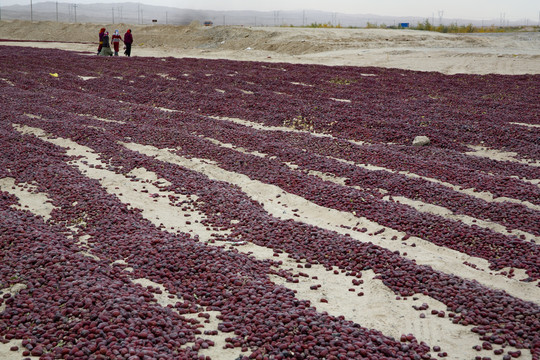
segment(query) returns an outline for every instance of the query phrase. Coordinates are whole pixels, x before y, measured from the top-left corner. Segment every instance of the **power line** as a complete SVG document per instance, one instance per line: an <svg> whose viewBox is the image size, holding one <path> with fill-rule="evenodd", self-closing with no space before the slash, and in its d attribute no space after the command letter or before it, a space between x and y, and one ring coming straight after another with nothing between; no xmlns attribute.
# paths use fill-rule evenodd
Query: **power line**
<svg viewBox="0 0 540 360"><path fill-rule="evenodd" d="M76 24L77 22L77 7L80 5L76 4L73 4L74 10L74 18Z"/></svg>

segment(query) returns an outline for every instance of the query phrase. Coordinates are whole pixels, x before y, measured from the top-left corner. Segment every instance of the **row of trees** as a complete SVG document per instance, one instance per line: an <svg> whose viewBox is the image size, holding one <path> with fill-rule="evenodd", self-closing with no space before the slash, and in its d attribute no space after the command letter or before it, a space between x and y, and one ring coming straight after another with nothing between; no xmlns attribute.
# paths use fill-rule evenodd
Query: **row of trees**
<svg viewBox="0 0 540 360"><path fill-rule="evenodd" d="M463 25L458 25L458 22L447 25L441 24L437 26L431 24L427 18L424 22L420 22L415 26L411 26L408 28L415 30L431 31L445 33L483 33L504 32L515 31L523 28L523 26L511 27L493 26L495 25L477 27L471 24ZM341 24L334 25L330 22L326 23L318 23L316 22L306 26L308 27L317 28L342 28ZM385 24L379 24L367 22L366 28L398 29L402 27L398 25L389 26ZM536 30L540 30L539 26L532 26Z"/></svg>
<svg viewBox="0 0 540 360"><path fill-rule="evenodd" d="M471 24L463 25L459 25L456 23L452 23L448 25L441 25L436 26L430 23L428 19L423 22L419 22L416 27L412 27L413 29L418 30L432 31L444 33L473 33L496 32L504 32L512 30L518 28L504 27L497 27L493 25L486 27L478 27Z"/></svg>

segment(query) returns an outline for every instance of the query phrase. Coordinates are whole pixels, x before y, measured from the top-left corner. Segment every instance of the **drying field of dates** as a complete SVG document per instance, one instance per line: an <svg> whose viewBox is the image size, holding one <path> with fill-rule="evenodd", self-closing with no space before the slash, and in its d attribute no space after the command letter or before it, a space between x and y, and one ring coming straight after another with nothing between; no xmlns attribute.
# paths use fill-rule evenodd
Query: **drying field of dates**
<svg viewBox="0 0 540 360"><path fill-rule="evenodd" d="M540 359L540 75L458 75L390 69L172 58L106 58L62 50L1 46L0 59L0 357L4 359L210 359ZM412 146L417 135L430 137L427 146Z"/></svg>

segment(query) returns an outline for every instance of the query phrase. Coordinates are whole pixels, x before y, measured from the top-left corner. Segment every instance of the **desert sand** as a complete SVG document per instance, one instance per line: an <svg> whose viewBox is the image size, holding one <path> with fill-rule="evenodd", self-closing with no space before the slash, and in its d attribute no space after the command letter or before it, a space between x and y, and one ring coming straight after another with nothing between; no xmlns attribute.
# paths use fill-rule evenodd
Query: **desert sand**
<svg viewBox="0 0 540 360"><path fill-rule="evenodd" d="M109 24L73 24L50 22L33 22L15 20L0 22L0 40L26 40L16 44L20 46L48 47L93 53L97 46L97 34L100 27L106 27L109 32L119 29L122 35L130 27L134 36L133 55L157 57L190 57L212 59L224 58L238 60L357 66L371 66L441 72L447 74L465 73L470 74L540 74L540 32L526 32L483 34L446 34L411 30L268 27L219 26L205 27L196 22L188 26ZM0 42L4 46L14 42Z"/></svg>
<svg viewBox="0 0 540 360"><path fill-rule="evenodd" d="M2 21L0 25L0 45L48 47L80 52L95 56L98 29L104 26L110 31L132 28L135 40L132 56L165 57L190 57L210 59L226 58L236 60L319 64L337 66L372 66L441 72L447 74L540 74L540 33L529 32L483 35L479 34L455 35L405 30L263 28L229 27L203 27L196 23L185 27L161 26L140 26L121 24L67 24L47 22ZM273 282L295 289L299 297L311 300L321 310L337 316L341 315L366 327L378 329L387 335L399 338L400 334L414 333L419 340L453 350L451 358L457 359L474 358L477 352L471 349L478 339L470 329L433 316L420 320L412 305L426 303L433 309L445 309L443 304L425 296L401 301L368 270L364 275L365 285L360 288L367 295L361 298L346 290L348 278L328 272L323 267L315 266L302 270L310 275L296 285L276 276L272 277ZM165 150L126 143L125 147L199 172L212 179L229 182L239 187L253 199L263 204L266 211L279 218L314 224L344 234L343 225L352 225L359 220L350 214L324 208L277 188L222 169L216 165L194 158L182 158ZM413 239L417 246L413 248L404 243L388 241L395 230L386 227L384 235L369 237L361 234L353 235L358 241L370 241L395 251L408 252L408 257L420 264L429 265L438 270L476 281L489 288L505 290L513 296L540 304L540 288L533 284L490 274L487 261L471 257L417 238ZM90 177L99 180L103 187L131 206L142 209L143 216L156 224L164 223L167 229L197 234L200 241L208 242L209 246L229 246L212 242L210 233L196 224L181 224L182 211L163 202L142 201L133 191L144 183L134 184L121 175L87 166L93 163L99 164L98 154L68 139L52 138L40 129L21 127L17 131L36 136L65 148L68 154L82 156L73 165ZM53 210L47 202L47 195L23 189L9 178L0 179L0 189L19 197L20 206L46 217ZM275 259L272 250L249 244L242 244L233 248L261 259ZM216 347L206 354L218 359L235 359L240 353L236 350L223 350L221 337L216 337ZM454 214L443 208L410 202L418 208L451 218ZM511 155L473 149L477 155L514 161ZM156 182L156 174L140 169L136 176ZM362 226L374 231L383 226L361 218ZM283 269L295 270L296 265L282 253ZM7 352L8 347L0 345L0 355L15 359L20 355ZM480 225L505 233L505 229L486 222ZM297 218L283 210L288 207L300 209ZM132 279L139 284L161 286L146 279ZM214 313L206 329L217 329ZM323 285L319 291L311 291L309 286L316 283ZM483 272L464 265L464 261L477 265ZM317 302L321 296L330 299L328 304ZM488 201L490 194L474 194ZM164 307L167 303L166 294L159 301ZM275 203L276 194L280 195L281 203ZM186 210L196 217L196 209ZM224 117L223 121L241 121ZM527 233L537 243L540 239ZM391 320L397 318L404 320L396 323ZM477 219L460 219L465 222ZM86 247L81 243L81 252Z"/></svg>

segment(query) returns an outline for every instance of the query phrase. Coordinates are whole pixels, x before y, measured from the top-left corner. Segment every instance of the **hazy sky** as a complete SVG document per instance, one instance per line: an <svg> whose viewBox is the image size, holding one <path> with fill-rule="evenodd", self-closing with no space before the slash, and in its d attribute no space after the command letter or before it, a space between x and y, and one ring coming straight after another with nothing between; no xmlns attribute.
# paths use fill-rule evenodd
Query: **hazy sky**
<svg viewBox="0 0 540 360"><path fill-rule="evenodd" d="M519 20L527 18L537 25L539 20L540 0L398 0L301 0L274 0L270 1L234 0L140 0L142 4L170 6L181 8L225 10L258 10L265 11L288 10L321 10L335 12L357 14L373 14L378 15L401 16L439 17L439 12L443 12L443 18L461 18L474 20L491 19L499 19L503 17L507 20ZM115 3L124 2L121 0L58 0L59 2L80 3ZM1 6L16 4L28 4L31 0L0 0ZM46 1L44 0L32 0L33 3Z"/></svg>

